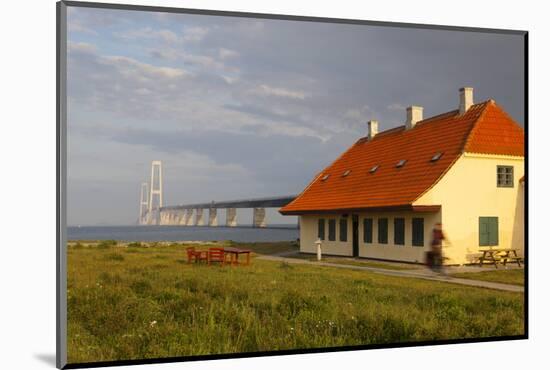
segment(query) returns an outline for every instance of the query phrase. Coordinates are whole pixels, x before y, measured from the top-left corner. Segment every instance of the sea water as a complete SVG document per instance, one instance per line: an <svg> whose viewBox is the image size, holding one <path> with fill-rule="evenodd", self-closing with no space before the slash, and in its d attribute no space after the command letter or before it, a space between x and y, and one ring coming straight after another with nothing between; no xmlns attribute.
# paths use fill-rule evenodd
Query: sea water
<svg viewBox="0 0 550 370"><path fill-rule="evenodd" d="M250 226L229 227L221 226L216 227L200 226L151 226L72 226L68 227L68 240L106 240L129 241L219 241L230 240L240 242L261 242L294 241L299 237L299 229L294 225L276 225L265 228L254 228Z"/></svg>

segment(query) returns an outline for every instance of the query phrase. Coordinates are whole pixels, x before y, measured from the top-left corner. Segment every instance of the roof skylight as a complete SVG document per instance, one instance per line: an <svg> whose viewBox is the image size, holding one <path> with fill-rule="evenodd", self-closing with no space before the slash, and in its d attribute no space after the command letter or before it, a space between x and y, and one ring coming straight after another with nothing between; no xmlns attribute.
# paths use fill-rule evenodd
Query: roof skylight
<svg viewBox="0 0 550 370"><path fill-rule="evenodd" d="M403 167L407 161L408 160L402 159L404 160L400 160L396 165L397 168Z"/></svg>
<svg viewBox="0 0 550 370"><path fill-rule="evenodd" d="M434 162L440 159L443 153L439 152L438 152L436 153L435 153L433 157L431 159L432 162Z"/></svg>
<svg viewBox="0 0 550 370"><path fill-rule="evenodd" d="M344 177L348 176L351 172L351 170L346 170L342 175L342 177Z"/></svg>
<svg viewBox="0 0 550 370"><path fill-rule="evenodd" d="M372 173L376 172L379 167L381 166L377 164L378 165L373 166L369 171L371 173Z"/></svg>
<svg viewBox="0 0 550 370"><path fill-rule="evenodd" d="M329 177L330 175L329 174L325 174L321 179L322 181L326 181Z"/></svg>

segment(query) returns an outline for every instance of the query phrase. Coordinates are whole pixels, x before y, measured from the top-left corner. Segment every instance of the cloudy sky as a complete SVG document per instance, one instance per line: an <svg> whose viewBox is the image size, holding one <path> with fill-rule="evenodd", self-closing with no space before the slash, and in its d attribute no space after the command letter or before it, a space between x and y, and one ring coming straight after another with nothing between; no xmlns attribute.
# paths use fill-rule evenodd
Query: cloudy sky
<svg viewBox="0 0 550 370"><path fill-rule="evenodd" d="M212 16L78 8L69 7L68 16L68 225L131 224L137 220L140 183L149 179L151 160L163 160L165 205L300 193L312 177L366 132L366 120L378 119L381 131L404 123L406 105L423 105L426 117L458 108L458 87L473 86L476 101L493 98L522 125L524 112L523 37L516 35L398 28ZM292 218L279 217L272 209L268 222L295 222ZM240 222L249 223L250 214L239 214Z"/></svg>

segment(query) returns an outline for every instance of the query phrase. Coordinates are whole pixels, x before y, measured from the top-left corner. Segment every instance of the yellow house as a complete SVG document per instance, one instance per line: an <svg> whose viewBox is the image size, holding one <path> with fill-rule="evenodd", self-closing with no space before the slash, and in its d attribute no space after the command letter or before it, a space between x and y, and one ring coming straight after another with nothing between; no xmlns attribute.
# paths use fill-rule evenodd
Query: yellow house
<svg viewBox="0 0 550 370"><path fill-rule="evenodd" d="M461 88L458 109L423 120L422 107L414 106L407 108L407 117L405 125L378 133L377 121L368 121L368 135L360 139L331 164L316 176L297 198L279 210L282 215L300 215L300 251L315 254L317 239L321 239L323 254L364 257L378 259L413 262L423 262L425 253L430 249L432 231L436 223L441 222L448 241L445 251L449 264L463 264L473 262L473 255L486 248L494 247L518 249L523 255L524 239L523 177L524 173L524 131L509 115L492 100L473 104L473 88Z"/></svg>

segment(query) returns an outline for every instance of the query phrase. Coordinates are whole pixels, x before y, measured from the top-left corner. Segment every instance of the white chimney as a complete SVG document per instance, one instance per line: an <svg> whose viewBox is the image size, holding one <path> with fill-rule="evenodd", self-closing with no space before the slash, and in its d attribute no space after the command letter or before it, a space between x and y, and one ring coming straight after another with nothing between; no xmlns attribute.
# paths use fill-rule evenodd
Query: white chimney
<svg viewBox="0 0 550 370"><path fill-rule="evenodd" d="M474 104L473 99L473 88L469 87L463 87L459 89L460 100L459 105L459 114L463 114L468 111L469 108Z"/></svg>
<svg viewBox="0 0 550 370"><path fill-rule="evenodd" d="M374 137L378 132L378 121L374 120L371 120L367 122L368 128L368 139L370 140L374 138Z"/></svg>
<svg viewBox="0 0 550 370"><path fill-rule="evenodd" d="M406 130L410 129L414 127L416 123L423 120L423 107L419 106L411 106L406 108Z"/></svg>

